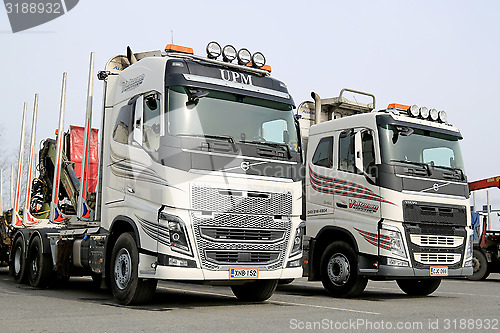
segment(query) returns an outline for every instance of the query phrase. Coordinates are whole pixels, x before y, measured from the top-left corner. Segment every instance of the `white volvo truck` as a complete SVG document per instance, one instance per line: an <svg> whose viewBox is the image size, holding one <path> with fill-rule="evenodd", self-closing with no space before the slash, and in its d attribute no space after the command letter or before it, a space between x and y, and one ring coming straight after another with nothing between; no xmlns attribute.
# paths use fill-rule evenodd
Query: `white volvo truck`
<svg viewBox="0 0 500 333"><path fill-rule="evenodd" d="M304 248L304 274L311 280L320 280L331 295L339 297L351 297L361 294L369 280L395 280L403 291L411 295L428 295L437 289L442 278L448 276L463 276L472 274L472 233L470 228L469 191L459 144L462 136L458 129L447 123L446 112L424 107L390 104L387 109L375 111L375 96L345 88L337 98L321 99L317 94L311 93L315 102L304 102L297 108L304 145L307 149L305 185L306 198L304 212L307 221ZM343 95L346 91L363 95L373 101L365 104L347 100Z"/></svg>
<svg viewBox="0 0 500 333"><path fill-rule="evenodd" d="M44 286L57 273L60 279L75 274L90 274L109 283L115 297L122 304L147 302L153 295L158 279L229 285L239 299L247 301L263 301L272 295L280 279L292 279L302 276L301 182L299 170L302 164L297 124L293 114L294 103L285 84L270 76L270 69L260 51L252 54L246 49L237 50L229 44L223 50L215 41L207 46L208 57L195 56L191 48L168 44L164 52L159 51L122 55L112 58L97 77L104 82L104 96L100 137L99 176L95 207L90 196L79 194L77 214L65 217L63 208L57 206L63 194L56 192L50 219L19 227L13 238L11 265L17 282L22 282L24 273L33 286Z"/></svg>

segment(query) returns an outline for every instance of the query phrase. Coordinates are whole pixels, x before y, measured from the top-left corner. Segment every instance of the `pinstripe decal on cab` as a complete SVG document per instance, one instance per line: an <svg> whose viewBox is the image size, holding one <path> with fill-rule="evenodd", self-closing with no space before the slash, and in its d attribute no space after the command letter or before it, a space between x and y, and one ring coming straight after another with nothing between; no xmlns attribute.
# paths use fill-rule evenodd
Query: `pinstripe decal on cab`
<svg viewBox="0 0 500 333"><path fill-rule="evenodd" d="M378 195L368 188L352 182L347 181L328 177L315 173L309 165L310 182L313 189L319 192L323 193L339 195L355 198L371 200L378 201L395 205L394 203L383 199L380 195Z"/></svg>
<svg viewBox="0 0 500 333"><path fill-rule="evenodd" d="M380 235L380 236L374 233L373 233L358 229L359 228L354 228L366 241L375 246L380 246L380 248L390 251L391 251L390 241L389 236L384 235Z"/></svg>

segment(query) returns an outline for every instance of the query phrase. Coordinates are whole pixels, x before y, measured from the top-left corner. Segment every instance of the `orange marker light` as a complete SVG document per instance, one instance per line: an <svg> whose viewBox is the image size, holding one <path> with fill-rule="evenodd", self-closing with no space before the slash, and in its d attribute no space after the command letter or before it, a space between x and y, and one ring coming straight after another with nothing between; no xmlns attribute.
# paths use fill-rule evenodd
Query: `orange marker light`
<svg viewBox="0 0 500 333"><path fill-rule="evenodd" d="M181 53L194 54L193 49L189 47L186 47L172 44L168 44L165 48L165 52L177 52Z"/></svg>
<svg viewBox="0 0 500 333"><path fill-rule="evenodd" d="M391 104L389 104L387 108L390 109L394 109L407 110L411 107L409 106L401 104L393 103Z"/></svg>
<svg viewBox="0 0 500 333"><path fill-rule="evenodd" d="M267 65L265 65L260 68L260 69L270 72L271 72L271 66Z"/></svg>

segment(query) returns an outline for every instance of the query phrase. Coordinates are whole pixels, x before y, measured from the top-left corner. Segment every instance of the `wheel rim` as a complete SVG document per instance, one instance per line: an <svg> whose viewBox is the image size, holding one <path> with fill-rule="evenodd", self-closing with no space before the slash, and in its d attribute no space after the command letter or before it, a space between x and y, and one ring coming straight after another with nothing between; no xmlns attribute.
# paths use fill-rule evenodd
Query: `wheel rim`
<svg viewBox="0 0 500 333"><path fill-rule="evenodd" d="M337 253L332 256L329 261L327 269L328 271L328 275L333 284L340 286L344 285L348 281L350 274L350 265L348 260L343 254Z"/></svg>
<svg viewBox="0 0 500 333"><path fill-rule="evenodd" d="M475 273L479 271L481 267L480 261L475 257L473 257L472 261L473 273Z"/></svg>
<svg viewBox="0 0 500 333"><path fill-rule="evenodd" d="M132 271L132 267L131 258L129 253L127 249L121 249L118 254L115 263L114 267L115 277L115 281L118 288L122 290L127 287L131 278Z"/></svg>
<svg viewBox="0 0 500 333"><path fill-rule="evenodd" d="M21 263L22 249L18 246L16 249L14 259L14 270L16 275L20 273L21 269Z"/></svg>
<svg viewBox="0 0 500 333"><path fill-rule="evenodd" d="M35 277L37 276L39 264L38 266L38 259L39 261L38 254L39 250L38 247L34 247L32 254L33 253L32 257L31 266L32 276Z"/></svg>

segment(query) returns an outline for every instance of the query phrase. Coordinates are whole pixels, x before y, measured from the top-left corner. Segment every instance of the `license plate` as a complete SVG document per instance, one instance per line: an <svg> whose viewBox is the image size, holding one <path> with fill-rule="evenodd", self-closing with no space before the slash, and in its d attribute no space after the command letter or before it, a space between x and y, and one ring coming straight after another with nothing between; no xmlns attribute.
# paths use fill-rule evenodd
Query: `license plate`
<svg viewBox="0 0 500 333"><path fill-rule="evenodd" d="M229 270L229 279L258 279L259 275L259 268L257 267L231 267Z"/></svg>
<svg viewBox="0 0 500 333"><path fill-rule="evenodd" d="M430 269L430 276L448 276L448 267L446 266L431 266Z"/></svg>

